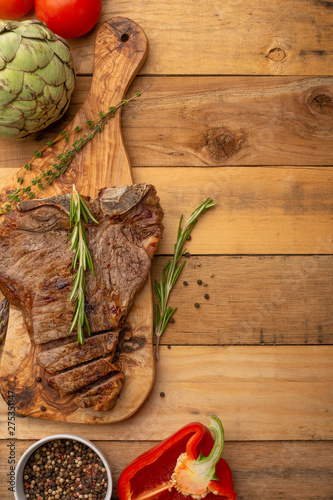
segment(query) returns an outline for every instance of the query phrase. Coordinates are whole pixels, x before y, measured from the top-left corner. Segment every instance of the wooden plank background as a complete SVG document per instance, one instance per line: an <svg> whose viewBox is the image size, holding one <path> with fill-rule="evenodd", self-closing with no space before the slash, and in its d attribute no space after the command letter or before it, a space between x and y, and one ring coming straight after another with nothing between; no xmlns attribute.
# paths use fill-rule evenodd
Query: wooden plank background
<svg viewBox="0 0 333 500"><path fill-rule="evenodd" d="M294 75L333 75L332 61L333 35L332 28L332 0L274 0L249 0L245 3L241 0L185 0L181 2L177 0L140 2L133 0L104 0L101 21L117 15L129 17L137 22L149 35L150 44L152 48L149 59L143 70L144 74L165 75L275 75L281 74ZM76 67L79 73L90 74L92 68L94 32L89 37L71 42L76 61Z"/></svg>
<svg viewBox="0 0 333 500"><path fill-rule="evenodd" d="M224 455L232 468L238 500L327 500L333 498L332 396L333 312L333 4L331 0L251 0L247 2L210 0L161 1L105 0L100 23L117 15L130 17L145 30L150 42L149 58L130 89L129 96L152 82L157 82L144 96L124 109L122 120L124 140L130 157L135 182L150 182L156 185L165 213L165 232L151 271L153 279L160 277L164 263L172 253L180 213L186 216L209 195L218 205L202 217L193 233L184 271L171 296L171 304L179 308L163 337L154 387L144 406L126 422L103 426L75 425L17 417L15 433L17 460L33 440L56 433L72 432L96 441L112 464L115 484L122 469L135 457L193 419L207 424L211 412L221 416L227 440ZM62 120L36 137L21 141L0 140L0 182L3 186L17 169L29 161L36 150L73 118L89 91L93 62L93 45L98 26L86 36L70 42L78 77L70 108ZM13 499L6 483L9 437L6 405L0 401L0 492L4 500Z"/></svg>
<svg viewBox="0 0 333 500"><path fill-rule="evenodd" d="M242 76L206 77L199 76L191 77L147 77L141 76L136 79L129 92L129 96L153 83L154 87L140 99L123 110L123 134L133 167L164 167L244 165L282 165L314 165L323 166L332 164L333 117L333 77L246 77ZM41 142L51 137L74 117L89 91L91 78L79 76L70 109L62 121L57 123L47 131L37 135ZM2 151L8 161L7 166L16 166L22 149L12 151L12 141L8 141L2 145ZM30 159L36 149L36 141L26 143L24 150L26 158ZM170 127L171 116L173 123Z"/></svg>

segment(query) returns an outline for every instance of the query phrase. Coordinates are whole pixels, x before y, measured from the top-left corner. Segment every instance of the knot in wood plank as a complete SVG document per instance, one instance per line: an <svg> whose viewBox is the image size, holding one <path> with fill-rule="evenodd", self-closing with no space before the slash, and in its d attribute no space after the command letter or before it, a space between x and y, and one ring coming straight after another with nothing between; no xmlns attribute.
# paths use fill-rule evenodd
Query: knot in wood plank
<svg viewBox="0 0 333 500"><path fill-rule="evenodd" d="M238 133L233 132L226 128L216 128L208 130L206 137L206 148L210 156L216 161L221 161L229 158L235 154L240 150L243 140L243 134L238 132Z"/></svg>
<svg viewBox="0 0 333 500"><path fill-rule="evenodd" d="M324 93L317 92L314 94L312 94L309 103L310 108L314 111L324 115L332 115L333 113L333 98L328 93L322 92Z"/></svg>
<svg viewBox="0 0 333 500"><path fill-rule="evenodd" d="M273 61L277 62L281 62L282 61L286 58L286 54L284 50L280 48L277 47L270 50L267 57Z"/></svg>

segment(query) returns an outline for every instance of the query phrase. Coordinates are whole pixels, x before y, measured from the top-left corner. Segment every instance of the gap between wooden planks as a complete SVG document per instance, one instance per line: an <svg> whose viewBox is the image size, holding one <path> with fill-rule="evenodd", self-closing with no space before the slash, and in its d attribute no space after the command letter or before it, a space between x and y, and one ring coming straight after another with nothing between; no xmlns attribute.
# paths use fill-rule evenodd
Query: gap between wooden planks
<svg viewBox="0 0 333 500"><path fill-rule="evenodd" d="M279 498L291 498L295 500L326 500L331 499L333 461L332 442L299 442L295 441L275 442L231 442L226 435L226 442L223 456L231 468L238 500L261 500L265 498L276 499L277 492L279 492ZM114 487L112 498L116 498L116 484L123 469L135 458L155 445L156 441L145 442L107 441L102 440L95 443L106 456L111 467ZM6 475L8 473L6 443L0 441L0 495L3 500L12 500L12 493L7 492ZM17 460L34 441L16 441Z"/></svg>
<svg viewBox="0 0 333 500"><path fill-rule="evenodd" d="M156 186L165 214L164 224L165 230L158 249L158 254L172 254L180 216L183 212L185 220L196 207L207 197L212 198L218 205L203 215L193 235L193 240L189 246L191 253L198 254L333 254L332 194L333 196L333 167L320 168L267 167L183 168L162 168L139 168L133 169L134 182L142 182L151 183ZM0 172L0 182L4 184L17 170L2 168Z"/></svg>
<svg viewBox="0 0 333 500"><path fill-rule="evenodd" d="M42 422L38 419L17 417L15 435L17 439L35 439L58 433L78 433L82 436L102 440L107 436L109 440L160 440L194 419L205 423L212 413L218 415L223 422L228 440L244 441L263 440L323 440L332 438L333 424L331 416L333 408L331 393L333 374L332 358L333 346L174 346L170 349L162 345L156 369L156 376L153 389L145 403L132 417L122 422L102 425L74 424L63 422ZM2 400L0 406L0 438L7 438L7 407Z"/></svg>
<svg viewBox="0 0 333 500"><path fill-rule="evenodd" d="M171 166L274 165L331 165L333 161L333 77L243 77L196 77L183 77L154 78L137 77L130 89L127 98L154 82L154 86L145 94L123 110L122 129L126 148L133 166ZM65 127L78 111L89 91L91 78L79 76L69 110L63 119L38 135L40 142L33 138L16 142L0 139L2 154L1 162L3 166L20 166L30 159L33 153ZM105 108L118 103L105 100Z"/></svg>
<svg viewBox="0 0 333 500"><path fill-rule="evenodd" d="M134 0L103 0L103 8L100 23L116 15L128 15L144 29L153 48L144 69L145 74L272 74L296 74L307 75L332 74L333 63L332 56L332 10L330 1L302 0L274 0L227 1L209 0L198 2L191 0L169 0L163 3L159 0L150 0L148 5ZM86 36L84 46L80 39L70 41L77 71L82 74L92 73L93 49L95 30Z"/></svg>

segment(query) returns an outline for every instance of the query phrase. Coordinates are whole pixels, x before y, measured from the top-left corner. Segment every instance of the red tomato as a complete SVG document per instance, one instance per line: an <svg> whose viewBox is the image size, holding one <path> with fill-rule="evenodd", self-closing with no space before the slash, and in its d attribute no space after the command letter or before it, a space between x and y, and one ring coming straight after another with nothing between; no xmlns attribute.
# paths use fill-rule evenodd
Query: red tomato
<svg viewBox="0 0 333 500"><path fill-rule="evenodd" d="M49 29L63 38L75 38L84 35L94 27L98 20L101 13L102 4L102 0L35 0L35 11L38 19L46 23Z"/></svg>
<svg viewBox="0 0 333 500"><path fill-rule="evenodd" d="M4 20L10 20L17 19L23 16L30 11L33 5L33 0L0 0L0 18Z"/></svg>

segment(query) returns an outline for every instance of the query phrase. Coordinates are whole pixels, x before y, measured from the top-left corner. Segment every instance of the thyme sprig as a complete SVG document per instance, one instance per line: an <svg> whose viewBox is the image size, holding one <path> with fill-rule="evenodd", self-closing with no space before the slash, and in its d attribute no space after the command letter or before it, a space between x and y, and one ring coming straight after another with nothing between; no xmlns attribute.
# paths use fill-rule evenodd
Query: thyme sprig
<svg viewBox="0 0 333 500"><path fill-rule="evenodd" d="M172 260L167 262L162 271L162 276L159 281L155 279L155 290L157 298L155 322L155 329L156 341L155 356L158 360L160 338L170 320L177 308L172 309L168 303L169 295L177 280L185 264L185 260L179 265L179 260L187 250L183 248L189 235L196 224L200 215L204 213L210 208L216 205L211 198L207 198L191 215L183 228L181 227L183 218L181 214L177 236L177 240L174 247L174 255Z"/></svg>
<svg viewBox="0 0 333 500"><path fill-rule="evenodd" d="M26 198L34 199L38 192L45 189L46 185L50 185L55 180L65 174L74 158L82 149L87 143L91 141L96 134L102 132L109 119L114 118L116 111L141 95L149 89L155 83L152 83L140 92L136 92L133 96L128 99L124 99L115 106L111 106L106 113L99 112L99 118L96 123L92 120L87 120L85 124L89 127L90 131L86 133L80 138L75 141L72 146L56 157L57 161L51 164L49 168L41 171L39 175L30 180L29 185L25 186L25 180L22 173L17 179L19 186L7 195L8 202L3 205L5 206L0 206L0 214L11 211L15 204ZM45 147L34 153L34 158L41 158L46 150L64 138L69 143L69 136L75 132L79 132L83 129L78 126L71 131L64 131L53 141L48 141ZM24 166L25 171L31 171L33 168L33 160Z"/></svg>
<svg viewBox="0 0 333 500"><path fill-rule="evenodd" d="M72 322L69 333L72 333L76 324L77 326L77 344L84 344L83 328L85 324L89 337L91 332L85 310L85 287L86 281L85 274L87 266L93 276L94 271L92 259L88 248L85 230L83 220L88 224L88 219L97 224L99 223L92 215L83 200L73 184L73 189L71 197L70 208L70 227L74 226L70 238L70 245L69 250L75 250L71 269L77 271L73 283L73 287L68 301L72 302L75 298L75 304Z"/></svg>

